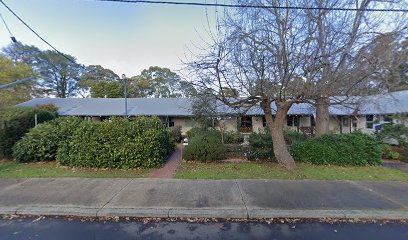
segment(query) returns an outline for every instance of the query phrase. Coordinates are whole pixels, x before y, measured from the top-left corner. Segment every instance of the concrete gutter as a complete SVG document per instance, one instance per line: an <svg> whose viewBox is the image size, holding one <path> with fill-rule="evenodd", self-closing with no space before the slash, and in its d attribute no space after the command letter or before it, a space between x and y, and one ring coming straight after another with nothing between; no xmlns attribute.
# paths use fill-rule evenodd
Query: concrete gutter
<svg viewBox="0 0 408 240"><path fill-rule="evenodd" d="M408 220L408 182L342 181L304 181L266 180L221 180L217 181L209 180L145 179L99 179L77 178L59 178L57 179L0 179L0 214L38 215L86 216L93 217L116 216L130 217L191 218L235 218L246 219L269 218L334 218Z"/></svg>

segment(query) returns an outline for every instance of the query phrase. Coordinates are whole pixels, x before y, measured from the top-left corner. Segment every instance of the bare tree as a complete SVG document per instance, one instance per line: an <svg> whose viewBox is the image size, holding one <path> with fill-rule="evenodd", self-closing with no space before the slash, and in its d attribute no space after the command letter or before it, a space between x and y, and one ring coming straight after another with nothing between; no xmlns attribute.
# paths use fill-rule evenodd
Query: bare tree
<svg viewBox="0 0 408 240"><path fill-rule="evenodd" d="M310 36L307 21L308 17L306 11L274 8L264 9L236 9L225 14L224 19L217 27L218 33L212 35L212 42L206 47L206 51L188 64L196 78L195 84L201 91L212 94L215 98L233 109L238 113L243 113L255 105L259 105L265 114L266 122L272 136L274 153L277 161L288 169L295 169L296 165L287 148L283 134L283 129L288 111L293 104L306 101L310 96L313 85L309 78L304 76L304 69L313 40ZM272 1L254 0L249 4L263 6L269 5L280 7L299 6L299 1ZM237 1L238 4L244 3L248 4L248 1ZM238 92L238 94L228 94L232 92Z"/></svg>
<svg viewBox="0 0 408 240"><path fill-rule="evenodd" d="M311 71L315 78L314 82L315 88L313 99L316 106L316 135L326 134L329 129L329 106L333 100L333 96L365 95L370 93L371 88L369 86L370 76L376 73L380 65L373 62L365 61L366 66L364 70L361 66L355 63L361 61L365 56L362 50L375 40L374 39L389 32L405 31L407 26L404 16L394 13L386 15L382 13L364 11L368 8L373 8L379 6L384 7L388 7L392 4L399 4L404 2L396 0L387 1L365 0L345 0L339 1L315 0L313 1L307 1L308 7L321 8L321 10L308 10L308 23L315 31L310 33L315 42L313 45L314 49L309 57L311 60L308 65L308 71ZM326 10L329 8L354 8L359 11L334 11ZM397 14L400 19L395 18ZM362 85L366 87L356 87Z"/></svg>

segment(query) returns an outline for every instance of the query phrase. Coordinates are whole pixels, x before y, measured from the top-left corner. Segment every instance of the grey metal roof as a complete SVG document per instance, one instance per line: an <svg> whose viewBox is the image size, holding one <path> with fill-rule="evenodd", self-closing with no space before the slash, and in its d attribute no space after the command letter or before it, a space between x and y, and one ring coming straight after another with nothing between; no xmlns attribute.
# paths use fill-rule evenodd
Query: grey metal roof
<svg viewBox="0 0 408 240"><path fill-rule="evenodd" d="M51 103L58 107L59 114L63 116L125 116L125 100L121 98L38 98L20 104L17 106L30 107ZM347 100L348 104L336 105L330 106L329 111L331 115L345 115L358 114L362 115L373 114L387 114L408 113L408 90L384 94L375 95L363 97L352 97ZM193 99L183 98L128 98L128 115L133 116L193 116L192 108ZM299 103L293 105L288 112L289 115L312 115L316 112L314 106L308 103ZM245 114L250 115L263 115L262 109L258 106L254 106ZM220 105L217 111L225 113L236 113L236 110L227 111L228 107ZM272 104L273 109L276 109L276 105Z"/></svg>
<svg viewBox="0 0 408 240"><path fill-rule="evenodd" d="M125 102L124 98L45 98L37 98L20 104L17 106L28 107L34 107L38 105L48 104L51 103L58 107L59 114L63 116L125 116ZM191 105L192 99L182 98L128 98L128 115L133 116L192 116Z"/></svg>

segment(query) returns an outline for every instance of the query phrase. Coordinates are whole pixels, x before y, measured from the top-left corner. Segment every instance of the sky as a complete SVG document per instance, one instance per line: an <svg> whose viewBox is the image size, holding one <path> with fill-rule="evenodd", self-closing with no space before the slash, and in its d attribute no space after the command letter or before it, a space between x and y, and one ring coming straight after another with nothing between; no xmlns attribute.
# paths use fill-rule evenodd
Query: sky
<svg viewBox="0 0 408 240"><path fill-rule="evenodd" d="M215 9L202 7L135 4L100 2L93 0L4 0L5 3L36 31L60 51L76 57L79 63L87 65L101 65L112 70L119 75L125 74L129 77L137 75L144 69L153 66L167 67L176 71L183 67L182 63L189 59L190 49L194 52L195 45L203 43L208 38L208 29L213 27L215 20ZM0 4L0 11L16 39L25 44L34 45L42 49L50 49L47 45L42 42ZM7 46L11 41L5 26L0 21L0 48ZM204 2L205 0L197 0L194 2Z"/></svg>

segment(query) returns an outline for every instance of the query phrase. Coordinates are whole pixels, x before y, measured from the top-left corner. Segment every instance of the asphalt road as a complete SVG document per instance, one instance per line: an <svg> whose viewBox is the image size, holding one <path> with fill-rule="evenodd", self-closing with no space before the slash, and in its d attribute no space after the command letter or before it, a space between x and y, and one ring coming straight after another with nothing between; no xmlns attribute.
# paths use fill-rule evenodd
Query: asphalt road
<svg viewBox="0 0 408 240"><path fill-rule="evenodd" d="M369 224L357 223L353 224L349 223L317 223L319 222L289 224L275 223L271 224L263 223L214 222L210 223L166 222L152 222L146 223L134 221L123 221L119 222L111 221L87 221L47 218L39 220L32 218L27 218L23 219L0 220L0 239L4 240L19 239L56 239L60 240L71 239L77 240L88 239L95 239L99 240L112 239L266 239L270 240L275 239L329 239L333 240L338 239L368 239L372 240L379 239L391 239L396 240L401 239L408 240L408 224L403 224L391 223L385 224L373 223Z"/></svg>

